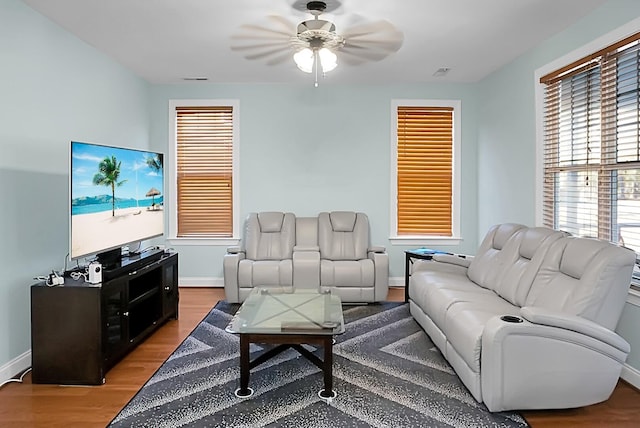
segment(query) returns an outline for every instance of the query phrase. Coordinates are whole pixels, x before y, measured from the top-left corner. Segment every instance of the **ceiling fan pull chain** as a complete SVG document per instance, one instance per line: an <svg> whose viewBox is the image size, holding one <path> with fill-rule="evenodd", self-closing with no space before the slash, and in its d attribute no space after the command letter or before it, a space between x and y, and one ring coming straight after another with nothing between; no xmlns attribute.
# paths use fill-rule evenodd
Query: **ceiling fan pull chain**
<svg viewBox="0 0 640 428"><path fill-rule="evenodd" d="M318 53L317 49L314 49L314 60L315 76L315 80L314 87L318 88L318 71L319 67L318 60Z"/></svg>

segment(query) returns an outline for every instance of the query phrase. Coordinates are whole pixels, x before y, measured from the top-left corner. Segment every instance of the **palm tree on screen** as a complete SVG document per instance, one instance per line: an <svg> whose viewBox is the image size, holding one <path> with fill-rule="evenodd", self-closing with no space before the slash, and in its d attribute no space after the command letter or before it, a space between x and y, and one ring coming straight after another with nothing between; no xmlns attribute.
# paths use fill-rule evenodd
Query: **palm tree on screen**
<svg viewBox="0 0 640 428"><path fill-rule="evenodd" d="M163 161L161 156L157 155L155 155L155 156L147 158L146 162L148 167L157 172L161 171L163 166Z"/></svg>
<svg viewBox="0 0 640 428"><path fill-rule="evenodd" d="M94 175L93 180L93 184L107 186L111 187L112 197L112 216L115 216L115 187L119 187L128 180L125 180L118 182L118 180L120 173L121 162L118 162L115 156L105 157L98 165L99 172Z"/></svg>

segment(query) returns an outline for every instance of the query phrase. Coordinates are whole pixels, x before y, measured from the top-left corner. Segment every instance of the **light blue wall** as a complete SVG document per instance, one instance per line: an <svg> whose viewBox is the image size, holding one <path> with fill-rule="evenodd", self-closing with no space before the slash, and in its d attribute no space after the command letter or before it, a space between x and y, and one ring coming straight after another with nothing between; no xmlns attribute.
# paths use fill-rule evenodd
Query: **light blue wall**
<svg viewBox="0 0 640 428"><path fill-rule="evenodd" d="M310 78L308 85L188 85L156 86L152 90L152 122L151 137L154 148L168 153L168 100L173 99L238 99L240 103L240 220L249 212L270 210L289 211L301 216L316 216L320 211L351 210L366 212L370 219L373 244L386 246L390 256L390 276L404 277L404 247L389 245L390 205L390 173L391 99L460 99L462 103L462 212L461 230L464 241L460 246L451 247L451 251L470 252L476 249L476 134L477 112L475 91L471 85L351 86L332 85L329 80L315 89ZM222 278L222 260L226 246L214 247L206 246L190 247L173 245L180 253L180 277Z"/></svg>
<svg viewBox="0 0 640 428"><path fill-rule="evenodd" d="M478 230L481 235L490 225L506 221L514 221L532 226L535 222L535 179L536 127L535 121L534 74L537 69L593 41L603 35L635 19L640 17L640 0L612 0L590 14L575 25L548 40L478 84L480 104L478 119ZM627 303L617 331L633 345L627 363L640 371L640 336L637 332L640 324L640 308Z"/></svg>
<svg viewBox="0 0 640 428"><path fill-rule="evenodd" d="M62 269L68 248L68 171L69 141L73 139L143 148L148 146L148 84L17 0L1 0L0 5L0 180L0 258L2 277L0 284L0 368L30 350L30 285L34 283L33 276L45 274L52 269Z"/></svg>

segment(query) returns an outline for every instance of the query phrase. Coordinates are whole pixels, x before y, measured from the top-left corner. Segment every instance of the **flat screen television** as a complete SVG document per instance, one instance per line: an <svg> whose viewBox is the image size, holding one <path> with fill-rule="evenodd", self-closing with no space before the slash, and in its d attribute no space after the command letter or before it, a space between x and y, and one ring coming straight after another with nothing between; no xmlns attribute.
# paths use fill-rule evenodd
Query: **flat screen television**
<svg viewBox="0 0 640 428"><path fill-rule="evenodd" d="M164 234L164 223L163 153L73 141L70 146L70 259L77 259L94 255L105 265L119 261L122 247Z"/></svg>

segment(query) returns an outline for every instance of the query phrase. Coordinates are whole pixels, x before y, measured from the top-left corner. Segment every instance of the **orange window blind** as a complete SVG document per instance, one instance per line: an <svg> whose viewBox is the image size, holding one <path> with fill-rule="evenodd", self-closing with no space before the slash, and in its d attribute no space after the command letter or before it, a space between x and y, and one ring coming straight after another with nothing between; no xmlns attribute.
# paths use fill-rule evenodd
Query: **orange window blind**
<svg viewBox="0 0 640 428"><path fill-rule="evenodd" d="M233 108L229 106L197 106L195 107L176 107L176 126L177 152L176 156L177 176L177 237L232 237L233 231Z"/></svg>
<svg viewBox="0 0 640 428"><path fill-rule="evenodd" d="M453 107L430 107L398 106L397 111L397 235L425 235L452 236L452 199L453 145Z"/></svg>

